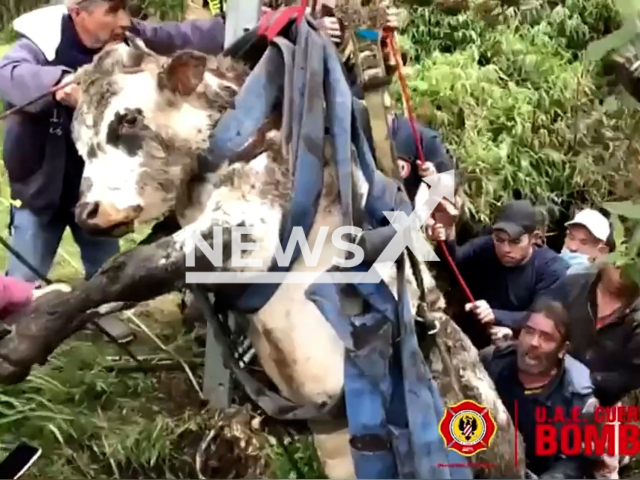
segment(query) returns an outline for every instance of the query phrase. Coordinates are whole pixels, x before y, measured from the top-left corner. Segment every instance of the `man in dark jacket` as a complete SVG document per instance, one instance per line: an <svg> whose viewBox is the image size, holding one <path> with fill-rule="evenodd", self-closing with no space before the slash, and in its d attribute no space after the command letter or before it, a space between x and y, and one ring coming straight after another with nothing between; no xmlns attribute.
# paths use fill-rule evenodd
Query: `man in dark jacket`
<svg viewBox="0 0 640 480"><path fill-rule="evenodd" d="M43 274L48 274L65 229L69 227L80 250L86 277L90 277L111 257L119 251L118 240L92 237L78 227L74 220L73 209L77 202L84 163L78 154L70 134L70 122L80 94L78 86L69 86L14 115L7 119L4 140L4 162L8 174L14 205L11 209L10 220L12 246ZM19 35L17 42L0 60L0 97L8 108L30 101L62 82L77 69L91 62L94 56L109 42L121 38L124 30L128 28L141 37L148 47L160 54L168 55L177 50L189 48L212 54L222 52L224 37L224 24L221 18L153 25L131 20L126 12L126 0L67 0L67 5L48 6L28 13L15 20L14 28ZM29 281L37 280L32 272L15 258L11 256L7 274ZM107 319L104 325L123 339L131 337L130 331L123 329L123 325Z"/></svg>
<svg viewBox="0 0 640 480"><path fill-rule="evenodd" d="M589 376L589 370L580 362L566 354L571 328L566 312L560 303L541 298L535 305L516 342L489 347L481 352L480 356L484 366L494 383L502 401L512 417L518 419L518 428L524 440L526 449L527 469L541 478L583 478L591 476L597 460L583 456L565 457L561 455L547 456L536 455L536 409L547 409L547 418L557 418L558 409L562 410L565 419L572 419L575 407L585 413L588 402L594 404L593 389ZM560 420L556 428L566 423Z"/></svg>
<svg viewBox="0 0 640 480"><path fill-rule="evenodd" d="M630 392L640 388L640 377L637 373L640 369L640 293L638 285L632 280L625 277L620 269L610 264L604 264L595 272L579 273L567 276L552 293L564 306L572 323L571 354L582 361L590 368L596 395L601 404L609 406L617 403Z"/></svg>
<svg viewBox="0 0 640 480"><path fill-rule="evenodd" d="M597 271L572 274L567 276L553 292L553 296L563 303L567 310L572 323L572 334L570 340L570 353L589 367L596 396L602 405L609 406L616 405L627 395L640 387L640 377L637 373L640 369L640 287L619 268L605 262ZM617 478L620 459L618 454L606 456L602 474L609 478Z"/></svg>
<svg viewBox="0 0 640 480"><path fill-rule="evenodd" d="M535 208L529 201L519 200L507 203L502 208L492 228L492 234L473 239L462 247L456 245L453 225L446 229L442 223L437 223L430 229L429 238L435 241L445 241L446 248L453 259L476 301L465 306L465 310L474 314L475 318L455 318L479 349L486 347L490 340L486 336L486 327L494 325L516 330L523 326L529 314L529 309L536 299L549 292L564 277L568 267L558 254L545 246L537 246L534 234L539 223ZM435 252L441 259L444 255L438 244Z"/></svg>
<svg viewBox="0 0 640 480"><path fill-rule="evenodd" d="M422 182L422 178L434 174L453 170L456 166L449 150L443 141L439 133L420 124L416 125L420 146L426 162L423 164L419 164L419 155L409 119L398 115L392 115L389 120L391 136L394 142L400 174L404 181L405 187L410 198L414 198Z"/></svg>

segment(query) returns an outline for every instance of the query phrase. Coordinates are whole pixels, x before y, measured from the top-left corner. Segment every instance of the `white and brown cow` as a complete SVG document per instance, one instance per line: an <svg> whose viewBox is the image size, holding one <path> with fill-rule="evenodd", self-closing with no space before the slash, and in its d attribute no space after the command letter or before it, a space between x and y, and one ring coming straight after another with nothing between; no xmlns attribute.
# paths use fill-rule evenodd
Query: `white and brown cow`
<svg viewBox="0 0 640 480"><path fill-rule="evenodd" d="M260 259L268 266L279 241L280 226L290 201L291 179L288 160L282 153L278 117L268 120L257 136L235 157L223 163L214 174L198 174L198 157L207 146L211 131L226 110L233 107L234 98L249 73L244 66L228 58L203 56L193 52L182 52L168 59L122 44L105 50L80 74L83 96L72 123L74 140L86 163L76 221L89 231L119 236L131 230L132 225L158 220L174 209L183 229L173 236L174 248L183 252L193 247L190 241L193 230L205 231L215 225L229 228L239 224L256 230L251 235L260 248L247 253L246 258ZM344 346L335 331L304 294L308 284L288 283L281 286L267 304L251 318L250 336L261 365L283 395L297 404L322 403L340 405L344 379ZM495 478L520 478L524 462L514 468L515 435L512 423L478 357L478 353L454 323L436 309L431 313L441 321L436 344L428 361L446 404L471 398L490 407L499 429L491 448L476 458L495 465L475 470ZM334 422L309 421L325 471L330 478L355 478L343 411L337 411ZM329 227L328 237L342 224L334 162L325 161L324 189L309 241L314 246L320 227ZM332 258L344 255L327 241L316 267L306 266L301 258L291 269L319 274L331 267ZM431 276L425 271L429 289L435 289ZM412 295L417 299L417 289L412 287Z"/></svg>

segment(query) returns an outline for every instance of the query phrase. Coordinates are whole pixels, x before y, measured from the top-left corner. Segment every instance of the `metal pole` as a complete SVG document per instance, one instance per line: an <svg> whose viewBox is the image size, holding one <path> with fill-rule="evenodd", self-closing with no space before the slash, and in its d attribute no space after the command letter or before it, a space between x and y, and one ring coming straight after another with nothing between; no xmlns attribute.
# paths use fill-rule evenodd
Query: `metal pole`
<svg viewBox="0 0 640 480"><path fill-rule="evenodd" d="M227 3L225 13L226 17L225 32L225 48L228 47L246 32L255 27L259 20L261 12L262 0L235 0Z"/></svg>
<svg viewBox="0 0 640 480"><path fill-rule="evenodd" d="M222 356L214 337L212 328L207 322L207 334L205 356L205 366L203 391L205 396L213 407L220 409L227 408L231 402L230 374L224 365ZM225 49L258 23L261 12L262 0L234 0L226 3L225 15L226 19L225 28ZM229 321L233 329L234 319L230 314Z"/></svg>

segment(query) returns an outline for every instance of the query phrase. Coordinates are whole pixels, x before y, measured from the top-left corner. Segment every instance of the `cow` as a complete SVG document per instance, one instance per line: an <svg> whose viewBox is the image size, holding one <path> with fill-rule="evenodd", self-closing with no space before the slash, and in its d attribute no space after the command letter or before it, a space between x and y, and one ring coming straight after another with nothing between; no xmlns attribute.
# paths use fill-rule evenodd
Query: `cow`
<svg viewBox="0 0 640 480"><path fill-rule="evenodd" d="M244 64L226 56L206 56L190 51L178 52L170 58L157 56L137 42L109 46L77 74L83 95L73 118L73 140L85 162L80 199L75 212L77 223L90 233L120 237L138 225L156 221L174 211L182 229L169 238L165 262L173 266L193 245L194 232L210 231L213 225L229 229L240 224L248 228L258 248L244 253L243 258L269 265L278 244L281 224L291 198L292 182L289 160L282 147L279 114L272 115L248 144L210 173L199 168L212 131L227 110L234 108L234 100L250 72ZM345 348L338 335L305 294L308 283L287 283L280 285L271 299L251 317L248 334L263 369L282 395L296 404L335 405L332 418L308 421L325 472L331 478L355 478L342 399L344 380ZM443 312L443 300L424 264L420 266L430 296L430 316L439 324L427 361L446 405L470 399L489 407L497 424L497 433L490 447L476 456L476 475L494 478L522 478L524 461L516 462L518 437L509 416L470 341ZM322 194L308 242L314 246L322 227L328 228L327 238L342 225L336 174L329 143L325 147L324 179ZM345 253L326 241L315 267L307 266L301 257L290 271L320 274L331 267L332 257L342 258ZM419 292L412 279L411 290L413 307ZM176 284L183 278L184 270L174 272ZM236 271L225 256L225 268ZM145 292L137 292L137 300L142 300Z"/></svg>

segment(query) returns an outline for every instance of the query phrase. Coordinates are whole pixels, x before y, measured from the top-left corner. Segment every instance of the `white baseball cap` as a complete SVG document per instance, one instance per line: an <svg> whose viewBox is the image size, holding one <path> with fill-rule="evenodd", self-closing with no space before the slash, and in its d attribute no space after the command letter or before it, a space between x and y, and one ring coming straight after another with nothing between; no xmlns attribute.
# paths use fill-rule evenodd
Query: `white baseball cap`
<svg viewBox="0 0 640 480"><path fill-rule="evenodd" d="M598 211L591 209L586 209L577 213L573 220L565 224L565 226L576 225L581 225L588 229L596 238L604 242L606 242L611 232L610 222Z"/></svg>

